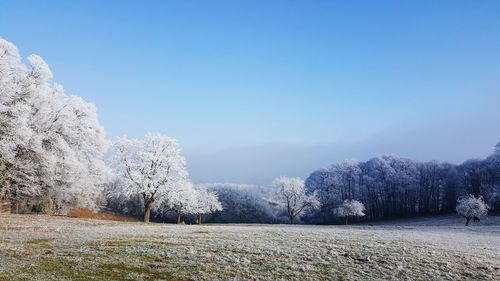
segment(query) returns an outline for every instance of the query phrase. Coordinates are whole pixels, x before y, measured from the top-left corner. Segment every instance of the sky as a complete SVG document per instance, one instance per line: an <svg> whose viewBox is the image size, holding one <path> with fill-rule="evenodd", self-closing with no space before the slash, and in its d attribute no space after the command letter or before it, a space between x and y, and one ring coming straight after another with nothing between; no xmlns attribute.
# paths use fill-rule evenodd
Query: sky
<svg viewBox="0 0 500 281"><path fill-rule="evenodd" d="M362 161L383 154L394 154L422 161L436 160L460 163L466 159L486 157L500 140L500 1L216 1L43 1L1 0L0 5L0 36L16 45L24 57L33 53L41 55L51 67L55 82L62 84L69 93L81 96L97 106L100 121L111 140L121 135L139 139L147 132L157 132L177 138L186 157L191 178L195 182L230 182L267 184L276 176L307 176L313 171L346 158L355 158Z"/></svg>

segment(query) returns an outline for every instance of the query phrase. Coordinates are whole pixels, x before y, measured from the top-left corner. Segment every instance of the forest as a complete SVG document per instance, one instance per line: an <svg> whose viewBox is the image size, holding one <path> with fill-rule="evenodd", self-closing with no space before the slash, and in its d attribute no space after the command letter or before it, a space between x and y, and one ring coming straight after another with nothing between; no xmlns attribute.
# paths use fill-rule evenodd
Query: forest
<svg viewBox="0 0 500 281"><path fill-rule="evenodd" d="M366 207L366 215L363 220L376 220L394 218L399 218L455 212L457 199L467 194L479 197L483 197L489 206L491 213L498 213L500 209L500 142L491 156L482 160L478 159L470 160L458 165L433 161L423 163L391 155L373 158L365 162L361 162L353 160L345 160L326 169L321 169L313 172L306 181L306 185L309 190L318 192L322 204L318 211L307 218L309 223L334 223L336 218L331 216L331 208L346 199L359 199Z"/></svg>
<svg viewBox="0 0 500 281"><path fill-rule="evenodd" d="M484 200L490 213L500 214L500 142L486 159L472 159L458 165L434 161L420 162L392 155L385 155L365 161L349 159L312 172L307 179L279 177L267 186L227 183L194 183L190 181L186 163L176 139L151 132L142 139L119 138L113 141L107 139L104 128L99 123L95 106L80 97L66 94L62 86L52 81L53 76L49 67L41 57L36 55L27 56L27 66L14 44L0 38L0 200L11 202L13 213L26 213L64 214L75 207L107 211L160 222L195 223L207 222L220 223L283 223L334 224L341 223L349 217L357 221L370 221L456 212L458 199L468 196Z"/></svg>

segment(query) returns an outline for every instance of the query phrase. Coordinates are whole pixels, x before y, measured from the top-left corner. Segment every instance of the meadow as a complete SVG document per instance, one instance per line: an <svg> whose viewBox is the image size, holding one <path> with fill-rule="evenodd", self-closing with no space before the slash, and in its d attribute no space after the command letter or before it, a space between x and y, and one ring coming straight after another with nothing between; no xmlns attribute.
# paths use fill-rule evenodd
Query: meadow
<svg viewBox="0 0 500 281"><path fill-rule="evenodd" d="M0 219L0 280L270 280L500 280L500 226L496 224L466 227L455 224L435 226L416 223L406 225L352 225L347 226L273 225L180 225L133 222L123 222L38 215L2 215Z"/></svg>

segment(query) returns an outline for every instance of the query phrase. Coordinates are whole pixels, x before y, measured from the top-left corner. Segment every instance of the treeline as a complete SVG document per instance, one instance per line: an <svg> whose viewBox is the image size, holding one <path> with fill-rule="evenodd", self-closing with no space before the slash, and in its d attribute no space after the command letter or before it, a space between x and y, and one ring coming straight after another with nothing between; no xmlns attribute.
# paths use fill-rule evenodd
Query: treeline
<svg viewBox="0 0 500 281"><path fill-rule="evenodd" d="M222 206L222 210L205 215L204 221L208 223L286 223L287 219L284 210L275 207L268 199L272 196L272 192L269 187L260 186L249 184L215 183L205 184L197 185L196 188L203 188L216 193ZM139 218L142 217L144 210L141 196L137 196L130 198L121 194L117 196L108 196L107 204L105 208L109 211ZM165 213L161 212L153 211L152 216L152 220L158 222L165 222L172 223L176 222L176 217L174 213L170 212ZM185 218L186 223L195 223L195 216L188 214Z"/></svg>
<svg viewBox="0 0 500 281"><path fill-rule="evenodd" d="M311 223L333 223L338 220L332 214L332 210L346 199L355 199L360 201L366 206L366 215L363 220L375 220L455 212L457 198L469 194L476 196L482 196L490 208L490 213L500 213L500 142L492 155L483 160L469 160L460 165L435 162L420 162L396 156L383 156L374 158L364 162L352 160L345 160L330 167L313 172L306 181L306 187L311 191L316 192L321 203L321 207L317 212L309 214L306 220Z"/></svg>
<svg viewBox="0 0 500 281"><path fill-rule="evenodd" d="M420 162L392 155L377 157L364 162L353 160L345 160L314 172L304 181L308 194L315 194L320 203L320 207L311 210L298 218L298 223L321 224L331 224L344 223L344 218L335 215L335 210L346 200L358 200L366 207L365 216L352 219L359 221L367 221L409 217L447 213L455 213L458 198L467 195L482 197L489 206L489 214L500 214L500 142L492 155L482 160L470 160L458 165L435 162ZM216 193L222 205L222 210L206 215L205 222L214 223L288 223L286 210L275 201L276 188L272 186L262 186L243 184L216 183L200 185L204 188ZM112 209L119 212L127 210L128 214L140 215L142 211L139 197L133 200L135 207L125 206L126 199L122 197ZM155 216L157 221L174 221L174 217L159 214Z"/></svg>

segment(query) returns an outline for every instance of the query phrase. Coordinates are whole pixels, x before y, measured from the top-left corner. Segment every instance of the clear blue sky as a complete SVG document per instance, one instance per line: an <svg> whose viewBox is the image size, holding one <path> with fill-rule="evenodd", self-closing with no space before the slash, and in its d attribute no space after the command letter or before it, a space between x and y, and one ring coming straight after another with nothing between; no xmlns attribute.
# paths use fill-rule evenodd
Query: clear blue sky
<svg viewBox="0 0 500 281"><path fill-rule="evenodd" d="M191 175L195 182L220 181L268 183L275 175L306 176L313 170L347 157L363 160L384 153L393 153L421 160L439 159L457 163L471 157L485 157L500 138L500 1L11 1L1 0L0 5L0 36L16 44L24 57L32 53L40 54L50 65L57 81L71 93L79 95L97 106L100 119L111 139L117 136L141 137L146 131L154 131L176 137L184 149Z"/></svg>

